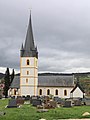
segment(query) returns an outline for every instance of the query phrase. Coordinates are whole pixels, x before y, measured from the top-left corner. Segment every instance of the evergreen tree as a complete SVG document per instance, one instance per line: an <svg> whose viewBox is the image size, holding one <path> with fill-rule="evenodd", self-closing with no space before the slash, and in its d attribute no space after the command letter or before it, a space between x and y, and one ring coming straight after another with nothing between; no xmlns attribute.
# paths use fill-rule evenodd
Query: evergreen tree
<svg viewBox="0 0 90 120"><path fill-rule="evenodd" d="M10 86L13 81L15 72L14 73L14 68L11 75L11 77Z"/></svg>
<svg viewBox="0 0 90 120"><path fill-rule="evenodd" d="M8 93L8 92L10 84L10 74L9 69L8 67L5 73L5 77L4 80L5 80L4 93L4 94L7 99Z"/></svg>

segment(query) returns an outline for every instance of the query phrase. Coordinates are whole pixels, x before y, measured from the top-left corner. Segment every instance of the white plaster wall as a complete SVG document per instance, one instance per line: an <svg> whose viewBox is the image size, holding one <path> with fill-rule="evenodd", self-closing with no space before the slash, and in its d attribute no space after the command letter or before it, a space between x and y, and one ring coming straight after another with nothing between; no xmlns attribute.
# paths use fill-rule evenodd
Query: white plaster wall
<svg viewBox="0 0 90 120"><path fill-rule="evenodd" d="M58 91L58 95L56 95L62 98L70 98L70 91L71 91L73 87L68 87L70 88L66 87L59 87L61 88L53 87L38 87L38 93L39 95L39 90L42 89L42 95L46 95L47 97L47 90L49 89L50 90L50 94L54 95L52 96L56 96L55 93L56 88ZM64 90L67 90L67 96L64 96Z"/></svg>
<svg viewBox="0 0 90 120"><path fill-rule="evenodd" d="M35 95L36 93L36 96L38 92L37 89L38 80L37 77L38 77L37 66L38 62L37 64L38 60L34 57L22 57L21 60L21 72L20 85L21 83L20 87L21 93L20 91L21 97L23 95L27 96L25 95ZM31 60L30 61L30 65L27 65L27 59ZM29 73L27 76L27 71L29 71ZM28 82L26 82L26 79L28 79Z"/></svg>
<svg viewBox="0 0 90 120"><path fill-rule="evenodd" d="M35 78L35 84L38 85L38 78Z"/></svg>
<svg viewBox="0 0 90 120"><path fill-rule="evenodd" d="M38 70L39 69L35 68L35 77L38 77Z"/></svg>
<svg viewBox="0 0 90 120"><path fill-rule="evenodd" d="M24 96L29 95L31 96L34 95L34 87L26 86L27 87L23 86L21 88L21 95L26 95Z"/></svg>
<svg viewBox="0 0 90 120"><path fill-rule="evenodd" d="M21 84L24 85L34 85L34 78L28 78L27 76L28 82L27 84L26 82L26 78L21 78Z"/></svg>
<svg viewBox="0 0 90 120"><path fill-rule="evenodd" d="M30 65L28 65L34 67L34 59L36 58L32 57L22 57L21 59L21 63L22 67L23 67L27 66L28 68L27 62L26 62L28 58L30 61Z"/></svg>
<svg viewBox="0 0 90 120"><path fill-rule="evenodd" d="M30 76L34 76L34 69L36 68L22 68L21 71L21 76ZM29 74L27 75L27 71L29 71Z"/></svg>
<svg viewBox="0 0 90 120"><path fill-rule="evenodd" d="M83 93L79 88L78 86L73 93L73 97L79 97L83 98Z"/></svg>

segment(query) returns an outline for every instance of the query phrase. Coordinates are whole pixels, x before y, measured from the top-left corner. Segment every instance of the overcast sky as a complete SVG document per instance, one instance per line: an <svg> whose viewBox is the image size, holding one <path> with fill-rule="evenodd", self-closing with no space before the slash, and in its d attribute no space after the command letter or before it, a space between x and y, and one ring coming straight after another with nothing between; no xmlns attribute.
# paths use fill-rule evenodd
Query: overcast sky
<svg viewBox="0 0 90 120"><path fill-rule="evenodd" d="M25 40L28 23L28 21L30 13L30 8L32 11L32 17L33 31L35 42L38 46L39 58L38 63L39 61L39 72L65 72L63 73L70 72L90 72L90 0L0 0L0 72L4 72L5 71L5 67L8 67L16 69L16 71L19 71L20 51L21 45L23 41L23 44Z"/></svg>

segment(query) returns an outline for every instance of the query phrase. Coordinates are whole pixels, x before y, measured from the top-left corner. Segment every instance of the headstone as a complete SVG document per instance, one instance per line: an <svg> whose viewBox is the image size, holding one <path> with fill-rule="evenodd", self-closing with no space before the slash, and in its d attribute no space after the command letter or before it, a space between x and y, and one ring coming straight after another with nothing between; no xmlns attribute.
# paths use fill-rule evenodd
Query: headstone
<svg viewBox="0 0 90 120"><path fill-rule="evenodd" d="M42 100L44 104L45 103L46 104L49 100L50 102L50 98L47 96L43 96Z"/></svg>
<svg viewBox="0 0 90 120"><path fill-rule="evenodd" d="M38 96L31 96L30 101L31 105L34 100L40 101L39 100L41 101L41 98Z"/></svg>
<svg viewBox="0 0 90 120"><path fill-rule="evenodd" d="M30 100L30 96L28 94L25 98L26 101Z"/></svg>
<svg viewBox="0 0 90 120"><path fill-rule="evenodd" d="M45 104L44 105L45 110L46 109L50 109L55 108L57 107L57 103L54 101L49 101Z"/></svg>
<svg viewBox="0 0 90 120"><path fill-rule="evenodd" d="M30 98L30 95L25 96L29 98Z"/></svg>
<svg viewBox="0 0 90 120"><path fill-rule="evenodd" d="M38 99L38 96L31 96L31 99L34 100L34 99Z"/></svg>
<svg viewBox="0 0 90 120"><path fill-rule="evenodd" d="M33 99L31 104L34 106L42 105L42 101L38 99Z"/></svg>
<svg viewBox="0 0 90 120"><path fill-rule="evenodd" d="M21 97L25 99L25 96L23 96Z"/></svg>
<svg viewBox="0 0 90 120"><path fill-rule="evenodd" d="M59 104L63 103L62 102L62 99L58 97L54 97L53 100Z"/></svg>
<svg viewBox="0 0 90 120"><path fill-rule="evenodd" d="M63 107L71 107L71 101L64 101L64 103Z"/></svg>
<svg viewBox="0 0 90 120"><path fill-rule="evenodd" d="M8 104L7 108L17 108L18 106L16 100L17 99L10 99Z"/></svg>
<svg viewBox="0 0 90 120"><path fill-rule="evenodd" d="M50 106L50 108L56 108L57 107L57 103L54 101L50 101L48 102Z"/></svg>
<svg viewBox="0 0 90 120"><path fill-rule="evenodd" d="M59 98L60 97L54 97L53 100L57 102Z"/></svg>
<svg viewBox="0 0 90 120"><path fill-rule="evenodd" d="M74 100L74 106L81 106L82 105L81 100Z"/></svg>
<svg viewBox="0 0 90 120"><path fill-rule="evenodd" d="M88 106L90 106L90 98L85 98L85 104Z"/></svg>
<svg viewBox="0 0 90 120"><path fill-rule="evenodd" d="M22 98L17 98L16 101L17 105L21 105L24 104L24 99Z"/></svg>

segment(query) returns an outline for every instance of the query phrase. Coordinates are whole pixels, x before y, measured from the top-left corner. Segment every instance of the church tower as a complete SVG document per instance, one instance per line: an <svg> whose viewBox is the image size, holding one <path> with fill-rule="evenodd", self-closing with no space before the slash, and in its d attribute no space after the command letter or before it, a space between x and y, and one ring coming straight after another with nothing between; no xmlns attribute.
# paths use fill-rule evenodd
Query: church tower
<svg viewBox="0 0 90 120"><path fill-rule="evenodd" d="M29 23L26 36L25 44L24 45L22 44L21 50L20 54L21 52L20 59L20 93L21 97L23 94L24 96L28 95L32 96L33 95L37 95L38 91L37 92L38 80L38 54L37 47L35 46L33 34L32 27L31 16L31 12L30 15Z"/></svg>

